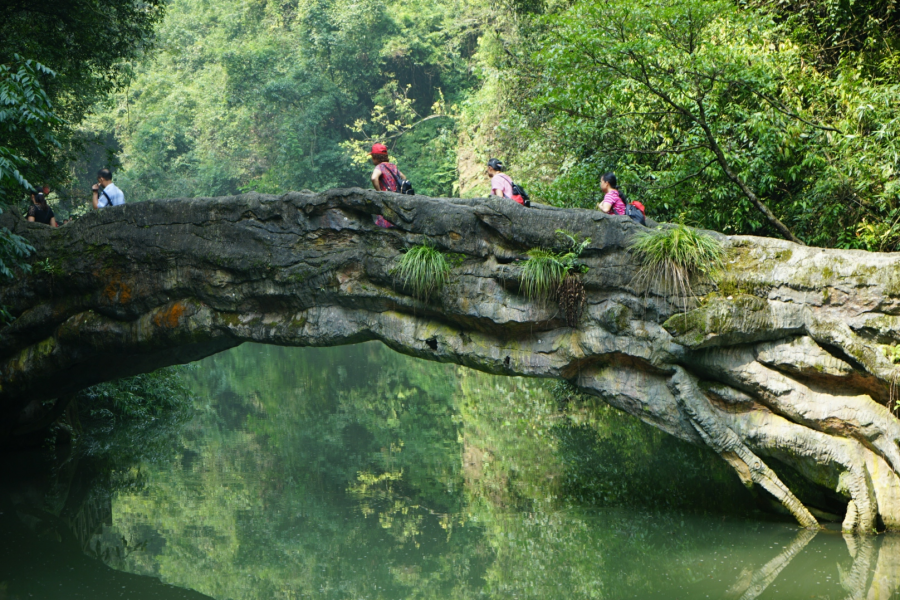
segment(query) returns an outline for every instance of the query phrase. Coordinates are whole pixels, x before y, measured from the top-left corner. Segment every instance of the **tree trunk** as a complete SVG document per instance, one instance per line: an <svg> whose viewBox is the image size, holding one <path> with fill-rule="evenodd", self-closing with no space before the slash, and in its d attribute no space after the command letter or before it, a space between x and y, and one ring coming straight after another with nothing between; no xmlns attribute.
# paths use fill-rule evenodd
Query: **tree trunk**
<svg viewBox="0 0 900 600"><path fill-rule="evenodd" d="M720 453L748 486L759 485L787 508L802 526L816 527L815 511L835 512L787 483L799 473L810 487L826 488L846 502L845 530L900 529L900 423L891 412L898 371L885 353L900 337L900 255L808 248L778 239L718 236L729 251L719 283L693 282L702 303L635 287L633 276L638 266L627 245L639 228L628 219L591 211L522 206L503 200L432 199L350 189L325 193L156 201L99 210L61 228L51 229L6 213L0 221L35 244L37 260L47 259L64 274L34 273L4 287L0 299L18 319L0 331L0 435L13 431L28 404L62 396L99 382L194 360L247 341L298 346L340 345L376 339L401 352L430 360L452 362L493 373L562 379L671 434ZM555 306L532 303L517 293L521 259L529 248L554 246L558 228L593 239L583 255L587 306L578 328L569 328ZM427 241L446 253L459 253L448 285L428 304L416 300L391 275L402 249ZM383 215L396 226L386 230L373 224L374 215Z"/></svg>
<svg viewBox="0 0 900 600"><path fill-rule="evenodd" d="M726 177L739 188L744 195L764 216L769 223L788 240L801 245L805 245L781 220L776 217L768 207L731 167L715 136L707 122L705 109L702 101L698 101L697 104L701 115L697 121L703 130L715 158Z"/></svg>

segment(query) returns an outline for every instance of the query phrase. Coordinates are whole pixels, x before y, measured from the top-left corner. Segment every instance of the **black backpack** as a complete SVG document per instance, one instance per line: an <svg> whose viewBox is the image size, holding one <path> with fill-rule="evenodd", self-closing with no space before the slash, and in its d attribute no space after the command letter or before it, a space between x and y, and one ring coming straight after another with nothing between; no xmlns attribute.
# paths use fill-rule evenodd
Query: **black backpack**
<svg viewBox="0 0 900 600"><path fill-rule="evenodd" d="M388 172L394 180L397 186L397 193L408 195L415 195L415 192L410 181L405 179L401 180L389 169L387 169Z"/></svg>
<svg viewBox="0 0 900 600"><path fill-rule="evenodd" d="M628 203L626 206L625 215L631 218L632 220L641 225L646 226L646 219L644 213L632 203Z"/></svg>

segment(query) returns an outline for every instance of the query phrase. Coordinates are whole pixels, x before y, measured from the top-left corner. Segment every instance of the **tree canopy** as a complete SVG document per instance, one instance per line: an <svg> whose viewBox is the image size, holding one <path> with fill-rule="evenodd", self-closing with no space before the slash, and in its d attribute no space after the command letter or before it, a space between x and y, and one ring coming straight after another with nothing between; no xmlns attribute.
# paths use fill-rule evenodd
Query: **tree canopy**
<svg viewBox="0 0 900 600"><path fill-rule="evenodd" d="M17 53L58 73L38 78L66 132L79 126L78 137L61 136L61 148L82 150L73 164L54 151L35 162L61 192L64 216L83 201L97 167L115 166L131 201L164 196L207 196L253 190L268 192L368 184L365 149L375 141L384 142L420 193L439 196L487 194L483 163L492 155L503 158L514 178L534 191L535 200L569 206L593 206L598 199L600 173L617 170L625 195L642 201L657 220L675 220L732 233L775 235L815 245L893 250L900 244L900 206L897 183L898 8L888 0L775 2L718 0L657 0L637 5L626 0L520 1L503 8L470 2L347 0L282 1L194 0L80 0L76 2L8 3L4 9L5 61Z"/></svg>
<svg viewBox="0 0 900 600"><path fill-rule="evenodd" d="M137 59L152 45L155 25L162 19L166 2L162 0L44 0L37 2L15 0L0 4L0 65L14 65L26 60L44 67L37 78L47 102L59 117L57 135L61 143L55 148L45 143L41 154L29 156L31 178L36 183L53 180L58 182L66 175L69 161L80 146L72 136L77 126L94 107L126 84L130 76L130 61Z"/></svg>
<svg viewBox="0 0 900 600"><path fill-rule="evenodd" d="M5 205L14 204L29 191L45 183L61 184L66 180L70 161L83 149L77 127L96 105L127 82L129 75L128 61L139 57L152 42L154 25L162 18L165 0L15 0L0 4L0 155L0 212ZM22 261L31 251L23 239L0 227L0 277L12 277L14 269L28 269ZM9 317L0 304L0 323Z"/></svg>
<svg viewBox="0 0 900 600"><path fill-rule="evenodd" d="M759 3L754 6L726 1L664 0L639 5L619 0L583 0L536 17L536 50L523 58L527 67L512 70L514 79L530 93L516 107L526 118L531 138L551 139L564 172L547 194L554 202L593 204L597 179L603 171L617 170L625 190L648 205L658 218L683 221L731 233L756 233L781 236L823 246L895 249L898 240L896 60L890 50L898 43L892 24L893 9L881 3L855 3L851 15L834 3ZM872 36L876 23L888 24Z"/></svg>
<svg viewBox="0 0 900 600"><path fill-rule="evenodd" d="M345 145L355 139L359 146L385 140L403 168L416 173L416 190L433 195L452 195L455 178L453 119L430 119L411 129L411 124L431 116L434 105L452 103L477 81L467 68L467 59L477 48L478 21L458 18L472 11L472 5L464 0L443 4L419 0L407 0L390 6L380 1L319 0L312 2L264 2L178 0L170 4L168 16L158 30L159 49L152 59L135 66L135 79L110 111L102 112L92 126L96 132L114 131L121 150L123 185L132 189L131 199L167 196L217 195L252 190L274 192L367 184L366 170L352 160L354 152Z"/></svg>

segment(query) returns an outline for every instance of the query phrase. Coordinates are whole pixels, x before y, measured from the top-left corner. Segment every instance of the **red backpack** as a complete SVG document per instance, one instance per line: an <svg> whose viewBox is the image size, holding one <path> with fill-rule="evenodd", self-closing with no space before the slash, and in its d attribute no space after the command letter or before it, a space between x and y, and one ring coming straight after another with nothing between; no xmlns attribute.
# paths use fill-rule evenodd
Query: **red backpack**
<svg viewBox="0 0 900 600"><path fill-rule="evenodd" d="M522 187L517 184L507 175L504 173L500 174L509 181L512 191L512 199L523 206L530 207L529 196Z"/></svg>

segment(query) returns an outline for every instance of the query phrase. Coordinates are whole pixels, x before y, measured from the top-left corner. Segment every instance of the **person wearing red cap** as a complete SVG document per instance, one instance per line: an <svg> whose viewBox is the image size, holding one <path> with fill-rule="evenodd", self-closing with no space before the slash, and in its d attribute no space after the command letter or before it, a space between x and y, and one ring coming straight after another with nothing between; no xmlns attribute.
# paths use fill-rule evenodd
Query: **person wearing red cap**
<svg viewBox="0 0 900 600"><path fill-rule="evenodd" d="M371 176L371 179L374 189L378 191L384 191L399 192L401 182L406 179L404 175L399 170L397 166L389 162L388 149L384 144L379 143L375 143L372 147L370 154L372 158L372 162L375 166Z"/></svg>

